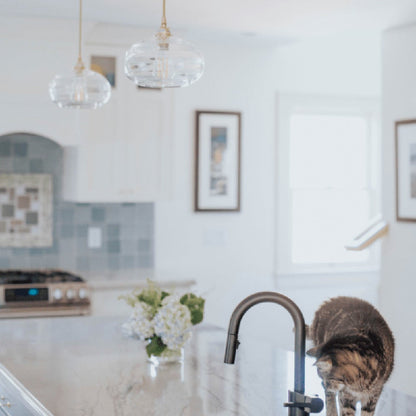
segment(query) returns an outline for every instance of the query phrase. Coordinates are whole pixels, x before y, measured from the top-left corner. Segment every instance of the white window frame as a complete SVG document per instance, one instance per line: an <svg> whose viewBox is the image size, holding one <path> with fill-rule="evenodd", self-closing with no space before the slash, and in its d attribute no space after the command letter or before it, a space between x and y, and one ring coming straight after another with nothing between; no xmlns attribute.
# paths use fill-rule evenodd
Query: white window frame
<svg viewBox="0 0 416 416"><path fill-rule="evenodd" d="M370 205L371 216L375 216L380 212L381 202L380 182L381 176L381 146L380 123L380 100L376 98L359 98L290 94L277 94L277 111L276 118L277 122L276 171L276 241L275 268L277 275L304 274L317 274L374 271L379 270L380 256L379 244L375 244L370 247L369 258L366 262L354 263L326 263L296 264L292 262L292 232L291 228L292 220L292 201L290 185L290 123L292 115L299 114L348 115L365 117L369 122L370 129L369 142L369 154L371 158L369 165L370 186L372 195ZM361 230L352 230L358 234Z"/></svg>

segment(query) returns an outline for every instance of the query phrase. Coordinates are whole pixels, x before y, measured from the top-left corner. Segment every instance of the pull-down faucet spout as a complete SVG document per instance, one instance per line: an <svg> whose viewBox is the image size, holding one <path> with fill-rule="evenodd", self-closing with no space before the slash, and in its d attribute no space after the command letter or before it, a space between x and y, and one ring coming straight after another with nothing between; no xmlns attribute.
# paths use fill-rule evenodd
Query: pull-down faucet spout
<svg viewBox="0 0 416 416"><path fill-rule="evenodd" d="M273 292L258 292L244 299L235 309L230 319L224 362L230 364L234 364L235 360L236 351L239 345L238 334L241 320L245 313L253 306L259 303L269 302L276 303L284 307L291 314L295 327L295 337L294 350L295 354L294 365L294 392L289 391L289 398L290 402L284 405L289 408L289 416L303 416L313 412L319 413L323 407L323 403L320 399L304 396L305 374L305 324L303 314L295 303L287 297L281 294Z"/></svg>

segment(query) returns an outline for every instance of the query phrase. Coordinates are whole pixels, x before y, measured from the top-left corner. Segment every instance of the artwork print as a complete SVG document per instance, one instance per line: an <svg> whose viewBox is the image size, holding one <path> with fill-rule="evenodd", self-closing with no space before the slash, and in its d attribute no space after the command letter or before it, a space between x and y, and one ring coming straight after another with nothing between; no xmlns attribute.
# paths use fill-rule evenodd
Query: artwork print
<svg viewBox="0 0 416 416"><path fill-rule="evenodd" d="M410 146L410 180L411 186L410 188L411 198L414 199L416 198L416 143L412 143Z"/></svg>
<svg viewBox="0 0 416 416"><path fill-rule="evenodd" d="M416 221L416 120L396 121L396 209L398 221Z"/></svg>
<svg viewBox="0 0 416 416"><path fill-rule="evenodd" d="M226 127L211 127L211 169L210 192L211 195L227 195L227 178L226 165L227 143L227 131Z"/></svg>
<svg viewBox="0 0 416 416"><path fill-rule="evenodd" d="M51 175L35 174L21 175L17 174L0 175L0 246L5 247L46 247L52 245L52 180Z"/></svg>
<svg viewBox="0 0 416 416"><path fill-rule="evenodd" d="M196 155L195 164L196 168L195 177L195 211L240 211L240 117L240 113L228 112L198 111L196 115Z"/></svg>

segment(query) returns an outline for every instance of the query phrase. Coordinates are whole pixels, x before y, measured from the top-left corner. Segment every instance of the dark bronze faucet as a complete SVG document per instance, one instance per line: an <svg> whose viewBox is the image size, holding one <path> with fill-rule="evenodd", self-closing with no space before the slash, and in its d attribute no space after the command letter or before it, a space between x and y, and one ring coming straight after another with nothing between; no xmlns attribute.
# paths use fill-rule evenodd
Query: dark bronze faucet
<svg viewBox="0 0 416 416"><path fill-rule="evenodd" d="M288 408L288 416L304 416L310 413L319 413L323 408L323 401L317 397L309 397L304 395L305 373L305 324L303 314L295 303L287 297L281 294L273 292L258 292L244 299L235 309L230 319L224 362L230 364L234 364L235 360L236 351L239 345L238 334L241 320L245 313L253 306L259 303L269 302L276 303L284 307L289 312L293 319L295 327L295 343L294 348L295 352L294 371L294 391L288 391L289 402L283 405Z"/></svg>

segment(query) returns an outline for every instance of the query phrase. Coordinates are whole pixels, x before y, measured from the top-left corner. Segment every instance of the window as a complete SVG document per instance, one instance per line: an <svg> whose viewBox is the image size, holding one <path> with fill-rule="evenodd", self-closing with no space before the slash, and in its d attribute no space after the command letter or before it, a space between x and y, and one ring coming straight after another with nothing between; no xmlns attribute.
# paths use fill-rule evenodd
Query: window
<svg viewBox="0 0 416 416"><path fill-rule="evenodd" d="M377 102L365 100L349 100L283 96L279 103L279 125L278 218L277 231L278 241L277 272L306 272L353 269L373 268L377 266L377 253L374 248L357 252L347 251L343 246L365 227L371 218L378 212L379 200L377 167L379 159L377 132Z"/></svg>

